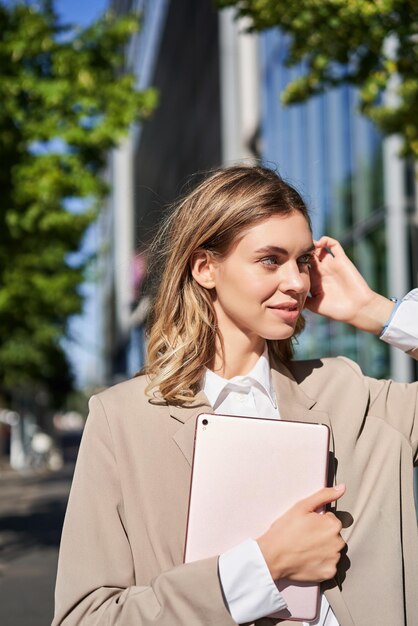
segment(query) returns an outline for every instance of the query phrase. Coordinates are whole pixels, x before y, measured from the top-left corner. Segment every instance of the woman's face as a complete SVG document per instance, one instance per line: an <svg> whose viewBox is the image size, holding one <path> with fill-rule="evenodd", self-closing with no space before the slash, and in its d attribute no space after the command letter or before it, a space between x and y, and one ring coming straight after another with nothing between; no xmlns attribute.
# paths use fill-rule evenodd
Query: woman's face
<svg viewBox="0 0 418 626"><path fill-rule="evenodd" d="M212 268L212 275L214 283L214 305L221 334L226 339L229 333L237 334L238 329L257 344L261 338L279 340L289 338L294 332L295 326L310 288L310 263L314 247L311 232L305 218L298 211L286 216L272 216L248 229L232 248L225 258L215 262Z"/></svg>

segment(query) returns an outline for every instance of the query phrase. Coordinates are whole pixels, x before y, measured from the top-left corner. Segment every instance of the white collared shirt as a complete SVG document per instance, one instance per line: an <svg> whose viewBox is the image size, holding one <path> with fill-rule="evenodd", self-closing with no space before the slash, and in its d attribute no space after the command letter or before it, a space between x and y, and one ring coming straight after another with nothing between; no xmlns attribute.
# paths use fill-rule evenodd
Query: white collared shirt
<svg viewBox="0 0 418 626"><path fill-rule="evenodd" d="M418 346L418 326L417 322L418 316L418 289L414 289L404 296L400 303L394 310L383 330L380 339L394 347L396 347L406 352L413 350Z"/></svg>
<svg viewBox="0 0 418 626"><path fill-rule="evenodd" d="M257 542L251 538L219 556L219 574L225 598L232 617L236 623L250 622L286 608L286 604L272 578ZM281 419L274 388L272 384L267 347L251 371L244 376L237 376L229 380L221 377L210 370L206 370L203 389L215 413L272 418ZM381 339L406 351L415 349L418 345L418 288L405 296L381 334ZM320 615L315 622L310 622L311 626L340 626L325 596L321 595Z"/></svg>
<svg viewBox="0 0 418 626"><path fill-rule="evenodd" d="M210 370L206 370L203 387L205 394L216 413L239 415L250 417L261 417L280 418L274 388L272 384L267 345L263 353L249 373L244 376L237 376L230 379L225 379Z"/></svg>

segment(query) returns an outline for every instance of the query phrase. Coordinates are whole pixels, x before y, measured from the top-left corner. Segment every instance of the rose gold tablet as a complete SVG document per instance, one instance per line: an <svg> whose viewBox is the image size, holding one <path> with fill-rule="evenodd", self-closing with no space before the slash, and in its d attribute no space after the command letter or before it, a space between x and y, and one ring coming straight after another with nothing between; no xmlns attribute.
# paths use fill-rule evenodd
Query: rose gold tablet
<svg viewBox="0 0 418 626"><path fill-rule="evenodd" d="M185 563L220 554L249 538L256 538L264 533L274 520L291 507L295 502L308 496L326 485L328 462L329 430L326 425L257 418L207 414L201 414L197 419L185 552ZM276 583L289 607L273 616L278 618L305 621L315 621L319 608L319 585L308 583L294 583L283 579Z"/></svg>

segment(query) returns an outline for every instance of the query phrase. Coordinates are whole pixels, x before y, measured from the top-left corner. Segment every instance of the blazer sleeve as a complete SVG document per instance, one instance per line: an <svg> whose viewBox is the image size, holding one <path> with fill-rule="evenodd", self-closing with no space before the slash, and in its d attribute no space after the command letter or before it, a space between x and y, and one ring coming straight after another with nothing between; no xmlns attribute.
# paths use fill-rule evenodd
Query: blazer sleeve
<svg viewBox="0 0 418 626"><path fill-rule="evenodd" d="M411 445L414 463L418 465L418 382L406 383L402 383L389 380L380 380L364 376L359 366L354 362L344 357L338 357L349 365L363 381L367 389L368 400L367 414L380 417L389 423L393 428L402 433Z"/></svg>
<svg viewBox="0 0 418 626"><path fill-rule="evenodd" d="M146 586L135 586L133 561L128 537L123 524L123 505L111 435L100 401L93 397L90 403L90 410L81 444L64 523L59 558L55 597L55 613L52 625L82 626L183 626L187 624L230 626L235 625L224 603L218 575L218 558L214 558L180 565L159 575Z"/></svg>

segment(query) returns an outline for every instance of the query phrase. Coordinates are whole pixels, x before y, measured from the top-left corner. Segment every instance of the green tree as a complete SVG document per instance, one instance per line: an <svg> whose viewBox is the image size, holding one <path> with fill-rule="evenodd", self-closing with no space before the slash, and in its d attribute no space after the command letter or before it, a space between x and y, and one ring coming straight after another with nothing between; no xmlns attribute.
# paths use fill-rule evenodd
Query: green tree
<svg viewBox="0 0 418 626"><path fill-rule="evenodd" d="M108 151L118 143L133 121L149 114L157 102L154 90L136 91L134 76L122 71L124 46L138 25L138 17L131 15L117 18L110 11L85 29L61 24L52 2L18 2L13 4L3 1L0 5L0 286L0 391L23 386L40 385L54 394L56 403L71 387L71 372L60 345L60 340L66 333L69 316L80 312L82 304L79 288L84 278L87 261L70 263L71 254L78 250L86 229L95 217L107 190L102 174ZM69 211L69 201L81 198L82 210Z"/></svg>
<svg viewBox="0 0 418 626"><path fill-rule="evenodd" d="M288 104L302 101L328 88L345 82L358 86L361 112L373 120L384 133L400 133L404 139L404 153L418 157L418 0L303 0L284 2L277 0L216 0L220 7L235 6L238 15L250 17L253 30L262 30L277 26L289 36L288 66L293 66L303 61L304 74L287 85L281 96L284 103ZM397 97L390 104L382 102L382 95L389 85Z"/></svg>

